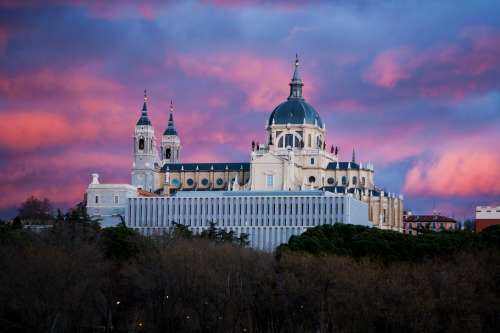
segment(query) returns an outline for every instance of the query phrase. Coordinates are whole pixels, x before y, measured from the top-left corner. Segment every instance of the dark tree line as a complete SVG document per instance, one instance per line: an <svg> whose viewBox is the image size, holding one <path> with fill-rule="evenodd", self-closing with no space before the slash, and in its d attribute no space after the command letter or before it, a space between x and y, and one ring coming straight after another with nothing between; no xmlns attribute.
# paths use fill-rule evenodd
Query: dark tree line
<svg viewBox="0 0 500 333"><path fill-rule="evenodd" d="M148 238L123 225L102 229L83 212L74 212L65 216L60 215L53 228L36 233L23 229L0 227L0 332L90 332L98 326L116 332L443 332L497 332L500 328L499 268L500 256L498 227L479 234L464 233L449 239L436 239L438 234L416 236L410 239L423 239L418 248L403 244L411 238L398 238L396 233L373 229L369 230L326 226L291 239L289 245L283 246L274 253L259 251L242 245L241 240L212 226L204 235L194 235L181 224L163 234ZM416 249L426 255L414 256ZM318 245L330 251L318 250Z"/></svg>
<svg viewBox="0 0 500 333"><path fill-rule="evenodd" d="M386 262L416 260L431 257L453 254L460 251L493 247L500 250L500 226L496 225L485 229L483 233L474 233L458 231L424 232L416 236L381 229L355 225L338 224L332 225L327 224L311 228L299 236L292 236L287 244L282 244L280 248L316 254L323 253L346 255L357 258L366 257L377 258Z"/></svg>

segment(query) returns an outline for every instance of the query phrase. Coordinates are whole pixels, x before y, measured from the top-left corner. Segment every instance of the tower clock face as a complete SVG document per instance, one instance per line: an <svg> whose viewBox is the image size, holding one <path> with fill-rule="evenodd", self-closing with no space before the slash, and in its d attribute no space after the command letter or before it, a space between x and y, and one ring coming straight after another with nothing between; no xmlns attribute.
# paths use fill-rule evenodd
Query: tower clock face
<svg viewBox="0 0 500 333"><path fill-rule="evenodd" d="M143 179L143 175L141 174L140 174L136 177L140 180Z"/></svg>

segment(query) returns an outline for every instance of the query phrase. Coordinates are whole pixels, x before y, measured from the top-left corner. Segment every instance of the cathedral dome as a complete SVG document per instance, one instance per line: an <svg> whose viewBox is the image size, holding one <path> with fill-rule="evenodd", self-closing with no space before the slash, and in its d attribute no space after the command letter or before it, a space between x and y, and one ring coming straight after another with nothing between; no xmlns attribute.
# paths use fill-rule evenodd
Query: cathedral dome
<svg viewBox="0 0 500 333"><path fill-rule="evenodd" d="M310 105L304 101L296 99L292 99L278 105L273 111L270 116L269 120L269 124L303 124L305 118L305 123L314 125L317 118L317 125L321 127L323 126L322 121L319 115L315 109Z"/></svg>
<svg viewBox="0 0 500 333"><path fill-rule="evenodd" d="M298 66L299 65L298 58L296 58L294 75L290 84L290 96L288 97L286 102L282 103L275 108L271 114L269 120L269 125L276 124L309 124L313 125L316 124L321 127L323 126L321 119L315 109L304 100L302 93L303 84L299 75Z"/></svg>

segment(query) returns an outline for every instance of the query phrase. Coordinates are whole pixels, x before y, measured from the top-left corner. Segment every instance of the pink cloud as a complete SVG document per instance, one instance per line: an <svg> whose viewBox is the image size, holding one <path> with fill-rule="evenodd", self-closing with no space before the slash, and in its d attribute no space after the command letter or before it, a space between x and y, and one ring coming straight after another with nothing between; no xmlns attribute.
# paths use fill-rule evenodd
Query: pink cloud
<svg viewBox="0 0 500 333"><path fill-rule="evenodd" d="M31 150L43 147L54 146L63 146L73 143L85 141L90 142L101 142L108 139L123 135L124 131L132 133L131 125L124 122L123 119L116 119L116 121L112 121L113 117L110 117L108 122L100 123L91 118L77 121L71 120L71 114L67 117L46 113L21 112L12 115L8 114L4 114L0 115L0 147L12 149ZM101 120L106 118L100 117Z"/></svg>
<svg viewBox="0 0 500 333"><path fill-rule="evenodd" d="M216 56L204 57L202 61L196 58L184 55L178 55L177 60L178 65L183 72L189 76L211 78L215 78L223 82L236 85L239 89L247 95L247 100L244 106L244 111L249 111L264 110L269 111L269 107L281 103L288 94L288 88L286 83L289 82L293 73L293 64L287 65L280 59L264 58L259 58L245 54L237 55L222 54ZM315 91L314 86L308 86L307 91L309 96Z"/></svg>
<svg viewBox="0 0 500 333"><path fill-rule="evenodd" d="M363 73L362 78L367 82L380 86L392 89L400 80L411 78L414 70L414 66L412 60L412 52L409 48L403 47L404 48L389 49L382 52L376 57L369 69Z"/></svg>
<svg viewBox="0 0 500 333"><path fill-rule="evenodd" d="M480 195L487 194L496 195L500 194L500 154L496 151L485 151L477 150L467 151L462 149L458 150L452 150L445 152L431 161L426 161L420 160L414 167L409 170L407 174L403 191L409 194L427 196L449 196L464 197L472 195Z"/></svg>
<svg viewBox="0 0 500 333"><path fill-rule="evenodd" d="M64 70L42 69L29 72L20 72L13 77L10 77L5 74L0 74L0 95L12 100L41 99L57 98L57 100L61 100L84 96L95 95L108 95L112 93L117 93L122 91L122 85L109 79L97 76L89 72L85 66L70 73Z"/></svg>
<svg viewBox="0 0 500 333"><path fill-rule="evenodd" d="M500 70L500 29L485 27L471 27L460 31L455 42L442 43L417 53L408 47L403 47L384 50L377 56L369 68L362 72L362 77L364 81L375 85L391 89L395 88L403 80L412 81L411 91L417 91L421 97L433 98L445 95L452 96L456 99L461 99L469 92L488 89L487 83L478 78L483 74L494 69Z"/></svg>

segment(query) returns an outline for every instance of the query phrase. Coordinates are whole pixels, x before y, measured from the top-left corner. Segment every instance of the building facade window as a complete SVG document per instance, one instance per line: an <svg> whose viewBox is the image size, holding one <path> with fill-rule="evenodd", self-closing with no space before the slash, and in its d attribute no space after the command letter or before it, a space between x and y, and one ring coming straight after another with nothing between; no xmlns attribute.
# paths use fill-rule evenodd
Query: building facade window
<svg viewBox="0 0 500 333"><path fill-rule="evenodd" d="M311 157L310 161L311 165L314 165L314 161L315 162L313 157L312 159Z"/></svg>
<svg viewBox="0 0 500 333"><path fill-rule="evenodd" d="M333 178L329 177L331 178L327 178L329 179L327 181L329 185L335 184L333 183L335 182Z"/></svg>
<svg viewBox="0 0 500 333"><path fill-rule="evenodd" d="M362 177L362 185L365 185L365 177Z"/></svg>
<svg viewBox="0 0 500 333"><path fill-rule="evenodd" d="M311 141L311 134L308 134L308 147L311 147L312 142Z"/></svg>
<svg viewBox="0 0 500 333"><path fill-rule="evenodd" d="M355 175L352 180L353 184L353 185L357 185L357 178Z"/></svg>
<svg viewBox="0 0 500 333"><path fill-rule="evenodd" d="M342 185L346 185L346 178L344 175L342 178Z"/></svg>
<svg viewBox="0 0 500 333"><path fill-rule="evenodd" d="M97 194L95 197L95 203L98 204L99 202L99 197Z"/></svg>
<svg viewBox="0 0 500 333"><path fill-rule="evenodd" d="M220 178L218 178L216 182L217 184L217 185L221 186L223 184L223 180Z"/></svg>
<svg viewBox="0 0 500 333"><path fill-rule="evenodd" d="M114 203L117 204L119 203L119 195L114 195Z"/></svg>
<svg viewBox="0 0 500 333"><path fill-rule="evenodd" d="M314 183L316 179L315 178L314 176L310 176L309 178L309 182L312 183Z"/></svg>
<svg viewBox="0 0 500 333"><path fill-rule="evenodd" d="M142 150L144 149L144 146L145 142L143 138L142 137L139 141L139 149Z"/></svg>
<svg viewBox="0 0 500 333"><path fill-rule="evenodd" d="M266 178L266 187L269 188L273 188L274 186L274 175L267 175Z"/></svg>

